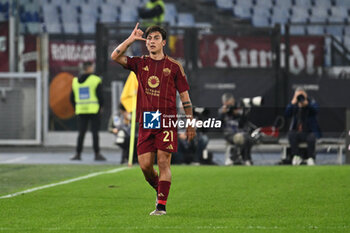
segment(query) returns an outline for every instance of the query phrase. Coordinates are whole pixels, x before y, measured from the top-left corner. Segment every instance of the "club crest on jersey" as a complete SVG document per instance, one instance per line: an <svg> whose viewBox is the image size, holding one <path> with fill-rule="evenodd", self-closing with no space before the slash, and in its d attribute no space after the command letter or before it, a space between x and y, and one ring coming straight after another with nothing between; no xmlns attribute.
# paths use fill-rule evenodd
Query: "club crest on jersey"
<svg viewBox="0 0 350 233"><path fill-rule="evenodd" d="M149 69L147 65L141 69L145 70L143 71L149 71Z"/></svg>
<svg viewBox="0 0 350 233"><path fill-rule="evenodd" d="M150 76L148 79L148 84L151 88L155 88L158 87L160 82L158 77L156 76Z"/></svg>
<svg viewBox="0 0 350 233"><path fill-rule="evenodd" d="M171 73L171 70L168 68L164 68L163 71L164 75L167 76Z"/></svg>

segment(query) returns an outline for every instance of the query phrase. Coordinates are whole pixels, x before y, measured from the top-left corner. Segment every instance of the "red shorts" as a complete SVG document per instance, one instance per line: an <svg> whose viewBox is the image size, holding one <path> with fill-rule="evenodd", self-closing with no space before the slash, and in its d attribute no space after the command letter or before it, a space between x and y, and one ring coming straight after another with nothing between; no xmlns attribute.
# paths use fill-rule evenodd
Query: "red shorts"
<svg viewBox="0 0 350 233"><path fill-rule="evenodd" d="M164 151L172 153L177 152L177 129L175 128L152 129L143 129L142 124L138 124L140 125L138 135L137 150L137 154L140 155L149 152L156 152L158 149Z"/></svg>

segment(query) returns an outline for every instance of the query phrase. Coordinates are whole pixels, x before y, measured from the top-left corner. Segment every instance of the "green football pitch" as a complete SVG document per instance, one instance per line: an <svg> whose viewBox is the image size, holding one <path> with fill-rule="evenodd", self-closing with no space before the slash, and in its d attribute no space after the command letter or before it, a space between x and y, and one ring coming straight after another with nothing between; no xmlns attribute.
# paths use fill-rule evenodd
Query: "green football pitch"
<svg viewBox="0 0 350 233"><path fill-rule="evenodd" d="M65 165L0 165L0 197L33 188L65 181L69 181L9 198L0 198L0 232L181 232L331 232L350 232L350 166L316 166L312 167L272 166L232 167L208 166L172 166L173 178L167 208L167 216L148 216L154 208L156 194L144 180L142 173L138 167L122 170L112 173L103 172L118 168L113 166ZM73 178L82 177L86 178L71 182ZM85 176L92 173L96 175Z"/></svg>

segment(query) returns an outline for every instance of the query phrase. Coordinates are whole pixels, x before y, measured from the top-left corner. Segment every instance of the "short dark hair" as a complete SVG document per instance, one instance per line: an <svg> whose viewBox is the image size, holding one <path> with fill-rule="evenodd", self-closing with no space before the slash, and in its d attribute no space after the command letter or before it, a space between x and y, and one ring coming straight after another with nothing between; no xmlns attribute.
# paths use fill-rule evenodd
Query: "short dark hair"
<svg viewBox="0 0 350 233"><path fill-rule="evenodd" d="M94 64L92 63L94 62L88 61L84 62L83 63L83 67L82 67L84 71L85 71Z"/></svg>
<svg viewBox="0 0 350 233"><path fill-rule="evenodd" d="M147 38L149 34L155 32L159 32L161 35L163 40L166 40L167 34L165 30L161 27L157 25L151 25L153 26L149 26L146 30L145 33L145 37Z"/></svg>

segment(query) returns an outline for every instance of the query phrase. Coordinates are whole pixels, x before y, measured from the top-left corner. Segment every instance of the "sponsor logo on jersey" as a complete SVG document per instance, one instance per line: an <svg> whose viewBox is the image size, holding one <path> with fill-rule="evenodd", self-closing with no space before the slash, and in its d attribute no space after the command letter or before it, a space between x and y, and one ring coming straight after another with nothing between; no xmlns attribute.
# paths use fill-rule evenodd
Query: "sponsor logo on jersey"
<svg viewBox="0 0 350 233"><path fill-rule="evenodd" d="M152 88L156 88L158 87L160 82L158 77L156 76L150 76L148 79L148 85Z"/></svg>

